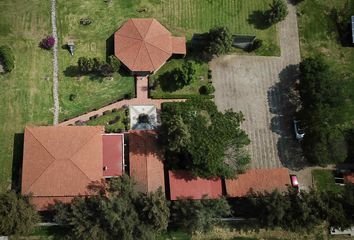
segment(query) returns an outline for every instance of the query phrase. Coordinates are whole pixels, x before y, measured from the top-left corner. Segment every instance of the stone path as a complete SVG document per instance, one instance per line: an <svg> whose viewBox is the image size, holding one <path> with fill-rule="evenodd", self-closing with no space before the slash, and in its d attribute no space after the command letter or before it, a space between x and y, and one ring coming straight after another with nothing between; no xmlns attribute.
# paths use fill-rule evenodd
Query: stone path
<svg viewBox="0 0 354 240"><path fill-rule="evenodd" d="M129 106L130 105L155 105L157 109L161 109L161 104L164 102L178 102L185 101L185 99L149 99L148 96L148 78L146 77L137 77L136 80L136 84L137 98L135 98L128 100L123 100L109 105L101 108L95 111L90 112L64 122L63 122L58 125L67 125L71 124L73 125L78 121L85 121L89 120L89 116L90 117L97 114L102 115L104 111L111 110L115 108L119 109L120 108L121 108L125 105Z"/></svg>
<svg viewBox="0 0 354 240"><path fill-rule="evenodd" d="M215 102L220 110L230 109L243 112L246 120L242 126L248 134L251 140L249 148L252 159L251 164L251 168L274 168L283 166L295 169L303 167L303 159L299 145L293 138L291 118L288 114L289 111L283 91L297 75L297 66L300 61L300 52L297 23L296 8L292 5L288 3L289 14L285 20L277 25L278 29L281 52L281 57L243 56L227 56L216 59L212 61L211 65L213 76L213 83L216 89L215 94Z"/></svg>
<svg viewBox="0 0 354 240"><path fill-rule="evenodd" d="M51 0L51 12L52 32L52 36L54 37L55 41L53 49L53 92L54 104L54 108L53 112L54 112L53 124L56 125L58 124L59 116L59 105L58 84L58 52L57 48L58 44L57 30L56 23L56 0Z"/></svg>

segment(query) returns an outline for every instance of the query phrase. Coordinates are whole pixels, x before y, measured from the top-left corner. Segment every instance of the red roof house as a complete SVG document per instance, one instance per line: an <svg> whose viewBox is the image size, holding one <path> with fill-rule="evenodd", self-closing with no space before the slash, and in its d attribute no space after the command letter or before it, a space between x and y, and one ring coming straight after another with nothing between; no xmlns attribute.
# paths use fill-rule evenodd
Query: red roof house
<svg viewBox="0 0 354 240"><path fill-rule="evenodd" d="M349 183L354 184L354 173L346 173L348 174L344 174L344 179L346 183Z"/></svg>
<svg viewBox="0 0 354 240"><path fill-rule="evenodd" d="M263 192L267 191L269 192L276 189L280 191L286 191L290 183L290 177L289 172L287 168L276 168L274 169L251 169L247 171L243 174L238 175L237 179L231 180L226 180L226 188L227 196L232 197L241 197L246 195L252 191L255 192Z"/></svg>
<svg viewBox="0 0 354 240"><path fill-rule="evenodd" d="M157 135L156 131L135 130L129 132L129 161L130 175L137 183L137 190L145 193L156 190L160 187L162 187L163 192L165 187L164 180L164 176L163 155L158 146L157 141Z"/></svg>
<svg viewBox="0 0 354 240"><path fill-rule="evenodd" d="M105 134L102 136L103 144L103 174L105 178L113 177L116 176L120 176L123 174L124 170L124 135L122 134Z"/></svg>
<svg viewBox="0 0 354 240"><path fill-rule="evenodd" d="M145 72L152 73L159 69L173 54L186 54L186 46L184 37L173 37L169 31L155 19L151 18L132 18L127 21L115 32L114 41L115 55L121 61L133 72Z"/></svg>
<svg viewBox="0 0 354 240"><path fill-rule="evenodd" d="M109 175L120 175L122 170L122 155L115 156L115 154L120 153L122 147L116 146L120 142L104 135L104 127L92 126L45 126L41 127L26 127L24 135L24 146L22 176L22 185L21 194L33 194L33 202L39 210L44 210L56 200L66 202L70 202L76 196L93 194L88 191L88 186L93 182L100 181L104 178L103 169L103 159L110 162L110 166L114 165L113 159L117 161L117 168L113 168ZM113 147L117 149L106 149Z"/></svg>
<svg viewBox="0 0 354 240"><path fill-rule="evenodd" d="M170 200L185 199L201 199L205 197L212 199L219 198L222 196L222 182L220 178L210 179L204 179L197 177L193 177L191 173L181 170L176 171L169 171L170 196Z"/></svg>

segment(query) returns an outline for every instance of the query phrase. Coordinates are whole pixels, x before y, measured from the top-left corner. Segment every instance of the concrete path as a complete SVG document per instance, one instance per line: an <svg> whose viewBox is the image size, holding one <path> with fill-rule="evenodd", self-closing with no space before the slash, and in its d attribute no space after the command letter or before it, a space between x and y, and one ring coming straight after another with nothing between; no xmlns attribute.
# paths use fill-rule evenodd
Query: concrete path
<svg viewBox="0 0 354 240"><path fill-rule="evenodd" d="M298 32L296 10L293 5L288 4L289 13L286 19L277 26L279 34L281 53L281 57L243 56L227 56L215 59L211 62L211 66L213 75L213 83L216 89L215 94L215 102L220 110L231 109L235 111L242 111L245 116L245 121L243 127L251 139L251 143L249 148L252 159L251 164L251 168L274 168L284 166L293 169L298 169L303 167L303 159L299 145L294 139L292 135L292 129L290 109L287 104L286 96L284 94L284 90L288 89L290 84L296 80L297 72L297 66L300 61L300 52Z"/></svg>
<svg viewBox="0 0 354 240"><path fill-rule="evenodd" d="M59 104L58 83L58 52L57 48L58 44L57 30L56 23L56 0L51 0L51 15L52 31L52 35L55 40L55 42L53 48L53 90L54 110L53 109L54 116L53 121L53 125L57 125L58 124L59 116Z"/></svg>

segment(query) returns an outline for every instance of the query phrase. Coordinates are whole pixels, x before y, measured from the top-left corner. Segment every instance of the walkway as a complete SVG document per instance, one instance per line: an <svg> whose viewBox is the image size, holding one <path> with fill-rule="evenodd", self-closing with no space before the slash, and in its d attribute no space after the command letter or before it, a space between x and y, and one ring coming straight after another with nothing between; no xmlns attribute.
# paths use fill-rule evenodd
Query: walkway
<svg viewBox="0 0 354 240"><path fill-rule="evenodd" d="M115 108L119 109L126 105L128 106L131 105L155 105L157 109L161 109L161 104L164 102L178 102L185 101L185 99L149 99L148 96L148 78L146 77L137 77L136 79L137 97L129 100L123 100L106 106L99 109L77 117L61 123L58 125L67 125L71 124L73 125L78 121L85 121L89 120L89 116L90 117L97 114L102 115L104 111L111 110Z"/></svg>
<svg viewBox="0 0 354 240"><path fill-rule="evenodd" d="M51 13L52 31L52 35L55 40L55 42L53 48L53 93L54 107L53 114L54 112L53 124L56 125L58 124L59 114L59 105L58 84L58 52L57 48L58 44L57 30L56 23L56 0L51 0Z"/></svg>
<svg viewBox="0 0 354 240"><path fill-rule="evenodd" d="M300 61L300 52L298 32L296 10L295 6L288 4L289 13L286 19L282 22L278 24L278 28L281 52L281 57L245 56L227 56L215 59L211 64L213 75L213 83L216 89L215 94L215 102L219 109L223 110L232 108L235 111L242 111L245 117L245 121L242 126L248 134L251 140L249 148L252 160L251 165L252 168L274 168L284 166L293 169L298 169L303 167L301 151L298 143L294 141L292 127L291 118L288 113L289 109L286 104L288 102L283 90L288 87L297 75L297 66Z"/></svg>

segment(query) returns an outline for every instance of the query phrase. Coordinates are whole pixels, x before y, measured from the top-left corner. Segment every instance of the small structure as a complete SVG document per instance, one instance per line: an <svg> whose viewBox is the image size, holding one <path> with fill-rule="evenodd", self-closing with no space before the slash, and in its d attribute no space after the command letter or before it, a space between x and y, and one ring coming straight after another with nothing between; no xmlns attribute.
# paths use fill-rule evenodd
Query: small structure
<svg viewBox="0 0 354 240"><path fill-rule="evenodd" d="M73 40L69 40L67 44L69 49L69 51L72 57L74 55L74 51L75 47Z"/></svg>
<svg viewBox="0 0 354 240"><path fill-rule="evenodd" d="M198 177L194 177L191 173L183 170L176 171L169 171L170 195L170 200L187 199L192 199L197 200L201 199L205 197L209 199L216 199L222 197L222 182L220 178L207 179L203 179Z"/></svg>
<svg viewBox="0 0 354 240"><path fill-rule="evenodd" d="M185 37L173 37L169 31L155 19L151 18L132 18L125 22L120 29L117 30L114 35L114 47L115 55L124 65L130 69L133 74L138 75L147 75L156 72L173 54L186 55L186 45Z"/></svg>
<svg viewBox="0 0 354 240"><path fill-rule="evenodd" d="M246 49L252 46L253 43L256 38L256 36L242 35L233 35L233 41L232 46L235 47L243 49Z"/></svg>
<svg viewBox="0 0 354 240"><path fill-rule="evenodd" d="M157 135L156 131L129 131L129 172L130 176L136 181L136 189L141 192L146 193L156 190L161 187L163 192L165 189L164 168L163 161L163 153L159 147L157 140Z"/></svg>
<svg viewBox="0 0 354 240"><path fill-rule="evenodd" d="M129 106L130 119L131 129L134 130L152 130L156 129L158 124L157 121L157 114L156 107L153 105L133 105Z"/></svg>
<svg viewBox="0 0 354 240"><path fill-rule="evenodd" d="M330 235L343 235L354 236L354 227L349 228L347 229L343 229L345 230L338 229L331 227L330 230Z"/></svg>

